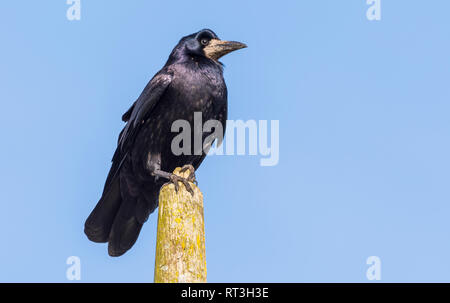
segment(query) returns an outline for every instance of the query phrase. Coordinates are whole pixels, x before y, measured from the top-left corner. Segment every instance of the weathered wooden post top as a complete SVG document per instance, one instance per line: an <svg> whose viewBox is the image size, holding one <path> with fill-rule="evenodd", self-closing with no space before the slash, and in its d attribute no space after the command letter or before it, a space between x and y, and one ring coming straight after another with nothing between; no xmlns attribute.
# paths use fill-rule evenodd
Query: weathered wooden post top
<svg viewBox="0 0 450 303"><path fill-rule="evenodd" d="M176 192L174 184L167 184L162 187L159 197L159 205L157 229L157 238L154 281L156 283L199 282L206 282L206 267L205 244L204 218L203 195L197 186L190 182L194 195L188 192L182 183L179 181L179 188ZM186 171L180 174L180 168L176 168L174 174L187 178L190 172Z"/></svg>

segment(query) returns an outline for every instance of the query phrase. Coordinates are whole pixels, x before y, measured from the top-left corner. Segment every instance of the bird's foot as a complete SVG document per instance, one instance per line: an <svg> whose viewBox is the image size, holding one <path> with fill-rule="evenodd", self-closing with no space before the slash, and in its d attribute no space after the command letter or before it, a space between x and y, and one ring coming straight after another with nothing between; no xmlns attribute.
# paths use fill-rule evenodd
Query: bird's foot
<svg viewBox="0 0 450 303"><path fill-rule="evenodd" d="M151 172L151 176L161 177L169 180L169 182L163 185L170 184L174 184L176 192L178 192L179 186L178 182L181 182L185 187L188 192L194 197L194 192L189 182L191 182L197 185L197 181L195 179L195 168L191 165L185 165L180 169L178 171L178 167L173 173L166 172L159 169L156 169ZM183 174L187 170L191 171L187 177L183 177L187 174Z"/></svg>
<svg viewBox="0 0 450 303"><path fill-rule="evenodd" d="M194 183L196 185L198 185L198 181L197 183L195 176L195 171L194 167L190 164L186 164L188 165L184 165L179 172L182 173L183 173L188 170L190 171L190 175L187 178L188 181Z"/></svg>
<svg viewBox="0 0 450 303"><path fill-rule="evenodd" d="M194 196L194 192L192 188L189 183L189 182L193 182L188 179L182 177L175 174L171 174L169 178L170 182L168 182L174 184L175 188L175 190L177 193L179 189L179 185L178 182L181 182L185 187L188 192L193 196Z"/></svg>

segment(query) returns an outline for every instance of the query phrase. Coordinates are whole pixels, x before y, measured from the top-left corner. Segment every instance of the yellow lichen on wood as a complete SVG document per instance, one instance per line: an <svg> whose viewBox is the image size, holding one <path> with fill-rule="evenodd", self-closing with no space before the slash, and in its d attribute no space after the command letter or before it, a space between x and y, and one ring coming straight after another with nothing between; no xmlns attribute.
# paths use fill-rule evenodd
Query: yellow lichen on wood
<svg viewBox="0 0 450 303"><path fill-rule="evenodd" d="M189 183L194 192L194 197L189 193L181 182L179 182L179 189L176 193L174 184L167 184L162 187L159 197L158 225L157 230L157 240L155 262L155 272L154 279L155 283L200 282L206 282L206 267L205 244L203 200L203 195L197 186L193 183ZM176 168L174 174L187 178L189 174L189 170L180 174L180 168Z"/></svg>

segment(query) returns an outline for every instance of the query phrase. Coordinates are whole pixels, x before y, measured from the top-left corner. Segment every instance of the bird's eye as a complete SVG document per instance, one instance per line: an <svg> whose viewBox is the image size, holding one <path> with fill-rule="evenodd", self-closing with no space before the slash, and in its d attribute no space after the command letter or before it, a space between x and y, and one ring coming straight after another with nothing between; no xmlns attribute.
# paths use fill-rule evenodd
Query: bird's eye
<svg viewBox="0 0 450 303"><path fill-rule="evenodd" d="M209 41L208 39L204 38L202 39L201 40L201 44L204 46L208 45Z"/></svg>

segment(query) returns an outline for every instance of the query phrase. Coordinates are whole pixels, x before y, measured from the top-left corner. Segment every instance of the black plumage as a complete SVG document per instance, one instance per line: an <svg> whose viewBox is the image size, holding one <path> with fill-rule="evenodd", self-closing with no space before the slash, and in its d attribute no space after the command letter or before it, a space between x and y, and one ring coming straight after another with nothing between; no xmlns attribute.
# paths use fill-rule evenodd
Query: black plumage
<svg viewBox="0 0 450 303"><path fill-rule="evenodd" d="M102 196L94 209L85 222L85 233L90 240L96 242L108 242L108 253L112 256L120 256L133 246L145 221L158 205L158 196L161 186L168 180L175 181L171 172L177 167L190 165L196 170L205 157L205 152L196 155L192 146L190 154L175 155L171 149L172 139L178 134L171 131L172 122L181 119L188 121L192 128L192 138L194 134L194 112L201 112L203 121L214 119L220 121L224 130L227 116L227 89L224 81L222 66L218 59L229 52L245 47L243 43L222 41L210 30L206 29L182 38L172 52L163 68L152 78L138 98L122 118L126 124L119 136L117 147L112 160L112 165L105 184ZM210 134L204 132L203 139Z"/></svg>

